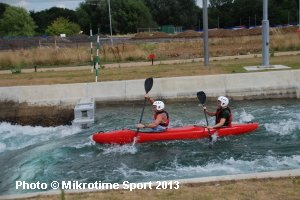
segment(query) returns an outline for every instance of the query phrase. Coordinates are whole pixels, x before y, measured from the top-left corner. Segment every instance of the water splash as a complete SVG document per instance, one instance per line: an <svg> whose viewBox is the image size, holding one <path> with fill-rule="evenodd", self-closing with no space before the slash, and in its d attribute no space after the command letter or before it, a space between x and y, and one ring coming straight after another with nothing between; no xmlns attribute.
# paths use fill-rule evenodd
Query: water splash
<svg viewBox="0 0 300 200"><path fill-rule="evenodd" d="M285 107L279 105L277 106L272 106L271 108L272 112L276 115L281 115L286 113L286 111Z"/></svg>
<svg viewBox="0 0 300 200"><path fill-rule="evenodd" d="M73 145L69 145L67 144L63 146L65 147L72 147L77 149L81 149L87 147L89 147L95 145L95 142L91 140L87 141L78 141L80 142Z"/></svg>
<svg viewBox="0 0 300 200"><path fill-rule="evenodd" d="M215 143L217 141L218 137L218 132L216 132L210 136L212 136L212 142Z"/></svg>
<svg viewBox="0 0 300 200"><path fill-rule="evenodd" d="M138 150L136 146L137 145L130 144L126 144L128 145L111 145L107 148L104 149L103 153L104 155L111 154L122 154L120 155L129 154L136 154Z"/></svg>
<svg viewBox="0 0 300 200"><path fill-rule="evenodd" d="M292 134L295 130L300 130L300 123L289 119L290 120L285 120L281 121L278 123L265 123L264 126L267 131L273 133L281 135L288 135Z"/></svg>
<svg viewBox="0 0 300 200"><path fill-rule="evenodd" d="M6 147L6 144L2 143L0 143L0 153L5 151Z"/></svg>
<svg viewBox="0 0 300 200"><path fill-rule="evenodd" d="M35 127L29 126L13 125L4 121L3 123L0 123L0 143L4 144L0 148L3 152L9 150L21 149L30 145L38 144L38 143L64 137L75 134L81 131L81 129L77 127L68 126L46 127L37 126Z"/></svg>
<svg viewBox="0 0 300 200"><path fill-rule="evenodd" d="M133 177L137 178L138 177L149 180L162 180L184 178L202 177L224 175L229 175L236 174L257 172L270 171L274 171L280 169L284 170L289 169L297 168L300 164L300 155L293 155L295 156L279 158L273 156L269 156L263 157L250 161L238 159L235 159L232 157L221 162L210 162L205 165L189 166L185 166L181 164L175 159L168 166L152 171L142 170L135 168L131 168L125 164L122 163L118 168L114 170L114 173L118 174L125 179L133 179Z"/></svg>
<svg viewBox="0 0 300 200"><path fill-rule="evenodd" d="M241 112L242 113L237 115L239 118L239 123L252 122L250 121L254 120L254 116L253 115L248 113L244 110Z"/></svg>
<svg viewBox="0 0 300 200"><path fill-rule="evenodd" d="M123 177L124 177L124 180L129 179L129 178L132 179L132 177L137 176L147 176L151 175L151 171L150 173L146 171L142 170L138 170L135 168L131 168L126 165L127 164L121 163L120 167L119 167L116 169L112 171L119 174Z"/></svg>

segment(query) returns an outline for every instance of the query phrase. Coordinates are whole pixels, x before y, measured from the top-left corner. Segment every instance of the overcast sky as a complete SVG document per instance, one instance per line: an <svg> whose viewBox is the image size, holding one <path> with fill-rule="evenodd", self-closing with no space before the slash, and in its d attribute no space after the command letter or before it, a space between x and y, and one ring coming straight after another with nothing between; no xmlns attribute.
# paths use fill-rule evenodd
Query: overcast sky
<svg viewBox="0 0 300 200"><path fill-rule="evenodd" d="M84 2L84 0L0 0L0 2L8 4L15 6L18 6L26 8L29 12L31 10L38 11L51 8L51 7L55 7L66 8L75 10L79 5L79 3ZM202 6L202 0L197 0L197 4L200 6ZM114 0L110 0L112 1Z"/></svg>

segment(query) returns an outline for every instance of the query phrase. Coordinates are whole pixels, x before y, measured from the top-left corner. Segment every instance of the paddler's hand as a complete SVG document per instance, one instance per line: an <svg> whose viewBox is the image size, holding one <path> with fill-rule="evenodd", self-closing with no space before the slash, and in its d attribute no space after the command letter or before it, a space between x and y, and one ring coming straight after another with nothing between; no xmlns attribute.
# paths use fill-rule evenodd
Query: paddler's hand
<svg viewBox="0 0 300 200"><path fill-rule="evenodd" d="M204 113L205 112L207 112L207 110L206 106L203 106Z"/></svg>
<svg viewBox="0 0 300 200"><path fill-rule="evenodd" d="M147 94L145 94L144 98L145 96L145 99L149 100L150 98L151 97Z"/></svg>
<svg viewBox="0 0 300 200"><path fill-rule="evenodd" d="M205 128L210 129L214 129L214 127L212 126L208 126Z"/></svg>
<svg viewBox="0 0 300 200"><path fill-rule="evenodd" d="M140 123L138 124L136 124L136 128L145 128L145 125Z"/></svg>

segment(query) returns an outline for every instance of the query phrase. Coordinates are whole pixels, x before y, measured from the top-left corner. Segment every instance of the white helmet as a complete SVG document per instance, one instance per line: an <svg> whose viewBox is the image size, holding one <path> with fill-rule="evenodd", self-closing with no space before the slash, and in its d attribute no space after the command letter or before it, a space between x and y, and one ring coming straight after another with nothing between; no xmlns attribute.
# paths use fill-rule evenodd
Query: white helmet
<svg viewBox="0 0 300 200"><path fill-rule="evenodd" d="M159 111L163 110L165 106L163 102L161 101L156 101L152 104L157 107L155 108Z"/></svg>
<svg viewBox="0 0 300 200"><path fill-rule="evenodd" d="M222 102L221 103L221 107L225 107L228 106L229 102L229 99L227 97L221 96L219 98L218 96L218 101Z"/></svg>

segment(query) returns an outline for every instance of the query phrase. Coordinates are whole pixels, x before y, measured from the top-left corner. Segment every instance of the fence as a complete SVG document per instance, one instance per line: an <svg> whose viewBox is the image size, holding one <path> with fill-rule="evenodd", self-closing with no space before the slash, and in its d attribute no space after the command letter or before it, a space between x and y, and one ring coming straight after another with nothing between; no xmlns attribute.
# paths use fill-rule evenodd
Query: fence
<svg viewBox="0 0 300 200"><path fill-rule="evenodd" d="M87 46L87 48L90 44L90 40L89 36L85 35L77 35L68 37L49 36L45 36L25 37L0 37L0 50L13 50L30 48L39 47L52 47L61 48L66 47L73 48L77 48L80 46ZM104 35L100 35L100 41L102 45L105 44L110 44L110 38ZM114 38L114 42L115 44L122 43L126 40L128 40L128 38L121 37L119 38ZM93 42L96 43L97 35L93 35Z"/></svg>
<svg viewBox="0 0 300 200"><path fill-rule="evenodd" d="M142 32L157 32L161 30L160 28L137 28L137 33Z"/></svg>

